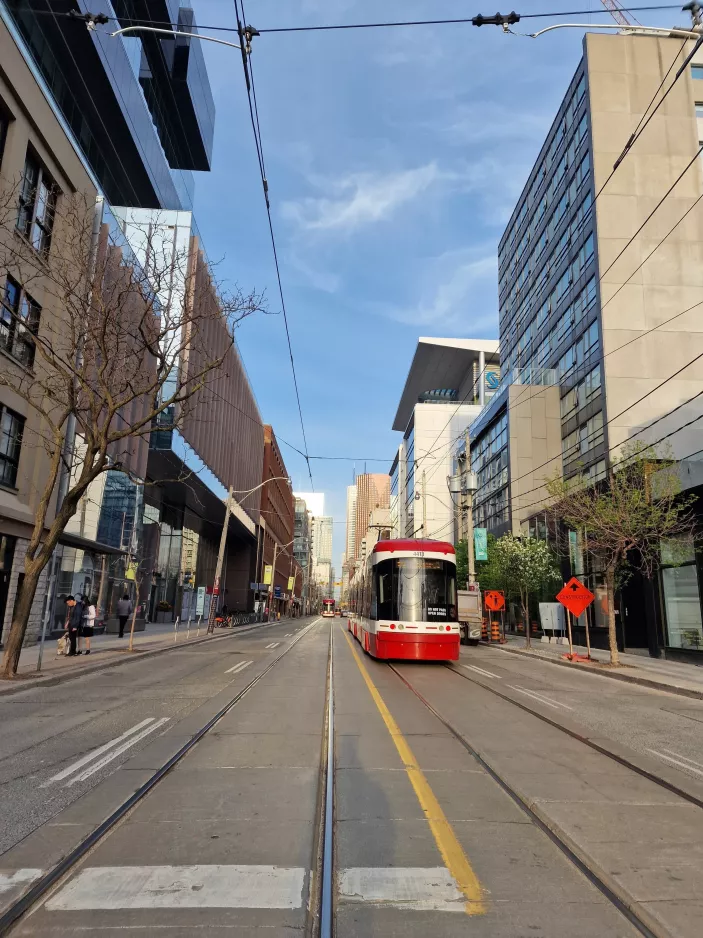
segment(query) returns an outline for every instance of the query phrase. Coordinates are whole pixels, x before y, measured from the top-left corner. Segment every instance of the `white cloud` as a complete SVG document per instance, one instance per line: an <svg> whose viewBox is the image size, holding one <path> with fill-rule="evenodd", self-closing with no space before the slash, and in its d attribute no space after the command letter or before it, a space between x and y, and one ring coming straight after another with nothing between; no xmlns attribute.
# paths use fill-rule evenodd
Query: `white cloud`
<svg viewBox="0 0 703 938"><path fill-rule="evenodd" d="M480 249L474 248L448 252L431 261L429 270L421 279L418 301L408 306L383 307L382 312L396 321L409 325L459 329L462 333L477 337L486 332L497 334L497 301L496 296L497 274L497 259L494 247L484 246Z"/></svg>
<svg viewBox="0 0 703 938"><path fill-rule="evenodd" d="M282 215L306 231L351 231L364 225L382 221L390 217L400 206L415 199L443 176L436 163L432 162L418 168L391 173L364 173L352 174L340 181L328 184L335 190L336 197L307 198L294 202L285 202L282 206Z"/></svg>

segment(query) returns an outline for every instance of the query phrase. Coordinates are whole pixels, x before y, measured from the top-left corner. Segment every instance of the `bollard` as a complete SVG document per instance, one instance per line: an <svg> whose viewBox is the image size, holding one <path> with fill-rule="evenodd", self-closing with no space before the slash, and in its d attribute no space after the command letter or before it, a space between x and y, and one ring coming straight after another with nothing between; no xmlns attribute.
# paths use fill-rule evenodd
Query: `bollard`
<svg viewBox="0 0 703 938"><path fill-rule="evenodd" d="M199 615L197 621L197 628L196 637L199 637L202 615Z"/></svg>
<svg viewBox="0 0 703 938"><path fill-rule="evenodd" d="M187 622L187 633L186 638L188 639L189 637L191 625L191 618L189 615Z"/></svg>
<svg viewBox="0 0 703 938"><path fill-rule="evenodd" d="M178 631L179 623L179 617L177 617L174 623L174 642L178 641L177 640Z"/></svg>

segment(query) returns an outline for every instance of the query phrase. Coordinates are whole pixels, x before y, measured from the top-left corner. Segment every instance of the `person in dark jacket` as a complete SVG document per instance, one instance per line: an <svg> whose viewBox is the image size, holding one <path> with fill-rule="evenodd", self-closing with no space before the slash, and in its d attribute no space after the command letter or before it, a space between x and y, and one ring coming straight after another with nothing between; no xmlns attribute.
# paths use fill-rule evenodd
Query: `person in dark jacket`
<svg viewBox="0 0 703 938"><path fill-rule="evenodd" d="M119 637L123 638L127 621L133 609L132 604L127 593L125 593L122 598L117 603L117 614L119 622Z"/></svg>
<svg viewBox="0 0 703 938"><path fill-rule="evenodd" d="M84 612L83 603L79 595L78 601L72 596L68 596L66 603L68 609L67 626L70 648L67 656L74 656L81 653L77 648L77 643L82 623Z"/></svg>

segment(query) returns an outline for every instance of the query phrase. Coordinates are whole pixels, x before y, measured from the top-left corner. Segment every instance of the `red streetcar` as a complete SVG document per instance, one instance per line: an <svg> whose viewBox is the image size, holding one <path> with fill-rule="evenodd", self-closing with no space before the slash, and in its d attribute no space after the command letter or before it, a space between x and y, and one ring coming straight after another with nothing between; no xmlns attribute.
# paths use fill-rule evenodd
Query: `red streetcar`
<svg viewBox="0 0 703 938"><path fill-rule="evenodd" d="M457 614L456 559L454 545L440 540L379 540L351 587L348 627L369 654L380 659L439 660L459 660L460 632Z"/></svg>
<svg viewBox="0 0 703 938"><path fill-rule="evenodd" d="M330 598L324 598L322 601L322 613L321 613L323 617L334 617L335 613L335 600Z"/></svg>

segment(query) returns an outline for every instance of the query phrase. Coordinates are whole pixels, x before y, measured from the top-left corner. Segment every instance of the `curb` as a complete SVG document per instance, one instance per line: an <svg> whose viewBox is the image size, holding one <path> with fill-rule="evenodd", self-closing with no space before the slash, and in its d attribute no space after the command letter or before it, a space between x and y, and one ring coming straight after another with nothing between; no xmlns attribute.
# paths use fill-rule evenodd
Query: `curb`
<svg viewBox="0 0 703 938"><path fill-rule="evenodd" d="M515 655L535 659L559 666L624 682L634 684L684 697L703 700L703 691L675 686L646 678L617 672L595 670L588 665L556 659L527 650L516 649L481 641L481 645L506 652Z"/></svg>
<svg viewBox="0 0 703 938"><path fill-rule="evenodd" d="M214 639L218 640L232 637L237 634L245 634L266 626L279 625L286 619L279 622L268 622L232 630L226 634L220 635L214 635L171 643L159 648L141 652L133 652L130 656L114 660L107 661L93 666L47 678L38 677L31 680L21 679L16 686L9 682L7 688L3 687L4 682L0 682L0 702L4 697L13 695L32 689L55 686L72 680L116 667L128 663L146 659L176 649L205 643Z"/></svg>

